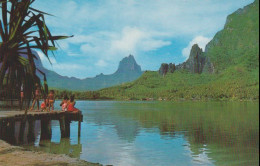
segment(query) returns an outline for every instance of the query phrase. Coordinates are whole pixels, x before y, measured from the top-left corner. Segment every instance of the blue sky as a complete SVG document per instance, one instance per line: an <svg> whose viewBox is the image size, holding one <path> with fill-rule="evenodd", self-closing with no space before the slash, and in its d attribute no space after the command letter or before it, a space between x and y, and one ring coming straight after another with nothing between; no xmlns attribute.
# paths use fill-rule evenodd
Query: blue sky
<svg viewBox="0 0 260 166"><path fill-rule="evenodd" d="M52 67L40 52L39 53L42 61L45 67L62 75L80 78L93 77L99 73L110 74L116 71L119 61L130 54L134 55L138 64L140 64L143 70L158 70L161 63L168 63L172 62L177 64L186 60L192 45L196 43L204 49L206 44L213 38L216 33L223 28L227 16L238 9L253 2L253 0L38 0L34 3L34 7L41 10L55 15L55 17L46 16L46 21L51 31L56 35L74 35L74 37L57 43L60 45L60 50L55 53L56 57L51 59L53 63Z"/></svg>

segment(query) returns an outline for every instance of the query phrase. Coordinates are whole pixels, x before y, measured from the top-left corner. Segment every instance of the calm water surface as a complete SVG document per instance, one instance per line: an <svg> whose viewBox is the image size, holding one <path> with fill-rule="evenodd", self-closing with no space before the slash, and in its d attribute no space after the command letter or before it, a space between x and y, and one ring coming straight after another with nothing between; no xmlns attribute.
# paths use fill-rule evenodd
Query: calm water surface
<svg viewBox="0 0 260 166"><path fill-rule="evenodd" d="M169 166L174 165L178 166L201 165L258 165L259 159L259 104L252 102L176 102L126 102L104 101L78 101L76 106L84 113L84 121L82 124L82 133L80 138L77 137L77 122L71 124L71 135L70 139L60 139L59 123L56 121L52 121L52 129L53 133L51 141L39 142L40 130L36 128L37 139L33 145L27 145L26 147L37 150L60 154L67 154L72 157L76 157L85 160L96 163L124 166L132 165L136 166L155 165ZM56 108L58 108L58 102L56 102Z"/></svg>

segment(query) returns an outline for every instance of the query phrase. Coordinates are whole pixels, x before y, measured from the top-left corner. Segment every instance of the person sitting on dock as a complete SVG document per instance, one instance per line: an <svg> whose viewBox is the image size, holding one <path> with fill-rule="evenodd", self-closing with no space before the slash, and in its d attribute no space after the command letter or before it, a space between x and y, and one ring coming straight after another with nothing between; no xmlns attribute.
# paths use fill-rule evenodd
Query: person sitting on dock
<svg viewBox="0 0 260 166"><path fill-rule="evenodd" d="M61 102L60 106L62 107L62 111L67 111L68 101L69 99L67 95L64 95L63 101Z"/></svg>
<svg viewBox="0 0 260 166"><path fill-rule="evenodd" d="M71 94L70 99L68 102L67 111L71 113L78 113L79 111L76 107L75 109L75 105L76 103L74 99L74 95L72 95Z"/></svg>
<svg viewBox="0 0 260 166"><path fill-rule="evenodd" d="M36 83L36 89L34 95L34 99L30 110L31 112L34 108L36 101L37 103L37 109L39 112L39 102L41 94L41 90L39 85Z"/></svg>
<svg viewBox="0 0 260 166"><path fill-rule="evenodd" d="M48 99L45 98L41 105L41 111L46 111L48 106Z"/></svg>
<svg viewBox="0 0 260 166"><path fill-rule="evenodd" d="M48 96L48 102L49 106L48 108L49 112L51 107L53 112L54 108L54 104L55 100L54 90L50 90L50 92Z"/></svg>

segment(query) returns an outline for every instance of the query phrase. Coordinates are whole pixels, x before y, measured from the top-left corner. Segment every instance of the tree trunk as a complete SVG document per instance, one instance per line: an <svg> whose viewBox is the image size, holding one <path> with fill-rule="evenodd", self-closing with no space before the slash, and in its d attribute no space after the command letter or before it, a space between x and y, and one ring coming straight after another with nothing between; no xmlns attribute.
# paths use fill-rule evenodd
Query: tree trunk
<svg viewBox="0 0 260 166"><path fill-rule="evenodd" d="M0 71L0 91L3 87L3 83L7 69L8 68L7 61L8 58L7 55L4 55L4 57L2 65Z"/></svg>

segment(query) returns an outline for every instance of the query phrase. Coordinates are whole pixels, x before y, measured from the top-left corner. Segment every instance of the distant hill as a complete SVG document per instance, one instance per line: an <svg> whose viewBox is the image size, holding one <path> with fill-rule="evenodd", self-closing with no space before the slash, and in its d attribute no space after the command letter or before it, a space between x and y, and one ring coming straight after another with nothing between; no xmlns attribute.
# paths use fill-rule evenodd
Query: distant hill
<svg viewBox="0 0 260 166"><path fill-rule="evenodd" d="M209 42L204 52L196 44L192 47L189 59L185 62L179 65L169 64L163 64L158 72L147 72L139 79L131 83L106 89L99 91L101 96L119 99L164 99L168 100L189 99L201 100L206 99L223 99L246 100L259 100L259 0L256 0L255 2L239 10L228 16L224 29L216 34L212 41Z"/></svg>
<svg viewBox="0 0 260 166"><path fill-rule="evenodd" d="M34 53L36 56L38 60L34 61L36 62L36 66L46 74L49 87L53 88L70 90L83 91L91 90L91 91L113 86L122 84L123 83L130 82L135 80L139 78L142 74L143 73L140 66L137 64L133 55L131 55L123 59L119 64L119 66L116 72L110 75L105 75L101 73L101 74L93 78L79 79L72 77L70 77L62 76L53 71L44 68L37 53L34 50Z"/></svg>

